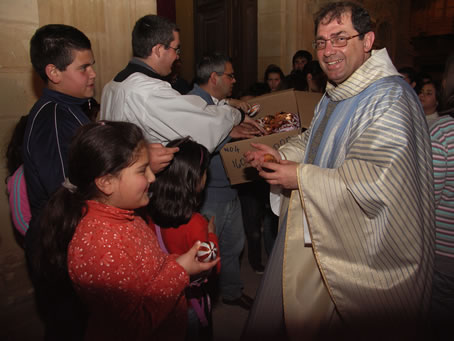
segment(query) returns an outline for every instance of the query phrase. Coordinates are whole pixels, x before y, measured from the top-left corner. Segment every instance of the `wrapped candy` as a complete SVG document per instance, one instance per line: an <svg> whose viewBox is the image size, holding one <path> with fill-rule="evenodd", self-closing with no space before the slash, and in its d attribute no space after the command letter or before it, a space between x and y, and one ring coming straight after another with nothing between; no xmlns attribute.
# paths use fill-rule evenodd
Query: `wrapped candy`
<svg viewBox="0 0 454 341"><path fill-rule="evenodd" d="M256 104L252 105L250 110L246 113L251 117L252 117L256 115L260 109L260 105L259 104Z"/></svg>
<svg viewBox="0 0 454 341"><path fill-rule="evenodd" d="M290 131L295 129L299 129L301 126L299 116L300 115L288 112L279 112L274 115L270 115L257 119L257 122L269 133L273 133Z"/></svg>
<svg viewBox="0 0 454 341"><path fill-rule="evenodd" d="M218 250L217 251L216 245L211 241L207 241L209 242L201 242L201 243L197 252L197 256L199 261L204 262L208 262L212 261L216 259Z"/></svg>

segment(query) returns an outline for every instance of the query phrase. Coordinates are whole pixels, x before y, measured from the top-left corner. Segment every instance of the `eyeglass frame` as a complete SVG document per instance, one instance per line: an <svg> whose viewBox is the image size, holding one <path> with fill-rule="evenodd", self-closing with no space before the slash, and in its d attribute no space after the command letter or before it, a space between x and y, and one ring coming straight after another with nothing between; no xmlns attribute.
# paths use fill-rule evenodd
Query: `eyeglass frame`
<svg viewBox="0 0 454 341"><path fill-rule="evenodd" d="M316 50L323 50L327 47L326 46L327 41L330 41L333 47L343 47L347 46L349 40L360 36L366 34L364 33L358 33L358 34L351 36L346 37L342 36L337 36L326 39L320 38L316 39L312 44L313 49ZM333 40L341 38L345 39L345 44L343 45L335 45L335 42L334 44ZM317 41L324 41L324 47L322 48L317 48Z"/></svg>
<svg viewBox="0 0 454 341"><path fill-rule="evenodd" d="M180 56L181 50L181 48L180 47L176 48L173 47L169 45L168 45L164 47L167 48L165 49L172 48L178 56L179 54Z"/></svg>
<svg viewBox="0 0 454 341"><path fill-rule="evenodd" d="M235 76L235 74L233 73L217 72L215 73L219 76L225 75L229 77L229 78L233 80L236 79Z"/></svg>

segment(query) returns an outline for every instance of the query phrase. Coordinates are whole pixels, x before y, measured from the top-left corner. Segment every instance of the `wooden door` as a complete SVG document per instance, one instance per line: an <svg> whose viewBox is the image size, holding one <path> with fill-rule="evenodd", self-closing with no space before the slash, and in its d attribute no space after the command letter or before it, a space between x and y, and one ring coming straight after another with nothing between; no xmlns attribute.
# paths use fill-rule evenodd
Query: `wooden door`
<svg viewBox="0 0 454 341"><path fill-rule="evenodd" d="M257 0L195 0L194 4L195 46L195 56L196 62L200 60L203 55L215 52L224 53L232 58L233 65L235 72L237 82L234 88L233 96L237 97L252 84L257 81Z"/></svg>

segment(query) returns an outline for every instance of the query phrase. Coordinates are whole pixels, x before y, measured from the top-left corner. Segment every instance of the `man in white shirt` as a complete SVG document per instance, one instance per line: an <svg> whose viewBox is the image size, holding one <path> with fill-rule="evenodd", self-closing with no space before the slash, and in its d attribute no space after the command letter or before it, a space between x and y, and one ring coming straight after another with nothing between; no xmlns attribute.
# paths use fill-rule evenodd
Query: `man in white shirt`
<svg viewBox="0 0 454 341"><path fill-rule="evenodd" d="M104 87L101 102L101 119L132 122L141 127L148 142L152 143L150 150L152 167L153 171L158 171L164 168L172 158L175 149L165 149L159 143L166 143L173 139L190 136L196 141L203 145L211 152L226 138L234 127L245 121L257 126L256 122L245 116L244 112L227 105L223 106L209 105L198 96L181 95L162 79L170 73L173 62L179 58L180 48L179 31L175 24L164 18L154 15L146 15L136 22L132 35L133 57L127 66L110 82Z"/></svg>

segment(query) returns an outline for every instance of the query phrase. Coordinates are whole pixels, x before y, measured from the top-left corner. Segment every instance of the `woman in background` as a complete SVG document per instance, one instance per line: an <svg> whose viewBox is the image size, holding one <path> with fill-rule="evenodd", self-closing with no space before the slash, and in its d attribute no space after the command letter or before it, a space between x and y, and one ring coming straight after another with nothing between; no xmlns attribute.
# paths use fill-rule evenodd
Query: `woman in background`
<svg viewBox="0 0 454 341"><path fill-rule="evenodd" d="M435 221L436 232L435 269L432 290L431 315L434 332L437 340L447 340L452 338L453 330L452 324L454 320L454 195L454 175L452 170L454 167L454 54L451 54L447 61L443 78L440 119L432 124L430 131L432 143L434 177L435 197Z"/></svg>

